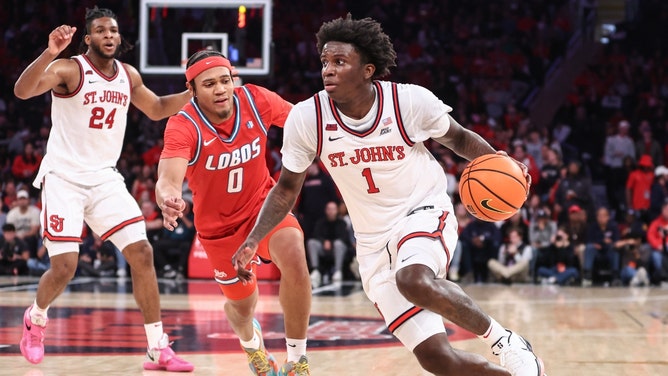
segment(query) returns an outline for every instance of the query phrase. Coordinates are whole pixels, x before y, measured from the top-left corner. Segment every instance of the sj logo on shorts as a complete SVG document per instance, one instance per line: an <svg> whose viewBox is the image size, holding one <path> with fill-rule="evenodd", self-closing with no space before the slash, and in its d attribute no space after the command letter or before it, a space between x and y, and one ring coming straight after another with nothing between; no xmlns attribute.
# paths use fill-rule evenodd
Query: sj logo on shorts
<svg viewBox="0 0 668 376"><path fill-rule="evenodd" d="M55 232L62 232L63 228L63 226L64 218L62 218L57 215L51 215L49 218L50 222L49 227Z"/></svg>

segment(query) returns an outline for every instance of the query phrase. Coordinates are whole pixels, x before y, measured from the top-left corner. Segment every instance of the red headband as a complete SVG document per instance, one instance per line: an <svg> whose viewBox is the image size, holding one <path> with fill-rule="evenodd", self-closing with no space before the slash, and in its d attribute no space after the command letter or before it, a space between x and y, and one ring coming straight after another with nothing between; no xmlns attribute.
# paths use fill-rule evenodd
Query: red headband
<svg viewBox="0 0 668 376"><path fill-rule="evenodd" d="M185 75L188 82L192 81L195 77L204 71L211 68L216 67L225 67L229 69L231 75L232 71L232 67L229 60L221 56L211 56L198 61L186 69Z"/></svg>

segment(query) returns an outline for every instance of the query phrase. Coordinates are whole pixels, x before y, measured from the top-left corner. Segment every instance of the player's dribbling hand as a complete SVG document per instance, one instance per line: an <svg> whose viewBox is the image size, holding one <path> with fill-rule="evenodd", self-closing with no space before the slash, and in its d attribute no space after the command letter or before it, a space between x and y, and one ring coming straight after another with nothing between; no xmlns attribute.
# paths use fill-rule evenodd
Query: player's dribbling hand
<svg viewBox="0 0 668 376"><path fill-rule="evenodd" d="M252 280L253 276L252 270L245 268L255 255L257 248L257 244L253 242L246 240L235 253L232 258L232 262L237 272L238 277L244 284Z"/></svg>
<svg viewBox="0 0 668 376"><path fill-rule="evenodd" d="M56 55L63 51L71 42L74 35L77 29L76 27L67 25L61 25L53 30L49 35L48 48L49 52Z"/></svg>
<svg viewBox="0 0 668 376"><path fill-rule="evenodd" d="M509 157L521 168L524 175L527 181L527 196L531 186L532 180L532 178L528 171L528 167L523 163L508 155L505 151L500 150L495 153L498 155Z"/></svg>
<svg viewBox="0 0 668 376"><path fill-rule="evenodd" d="M183 210L185 209L186 205L183 199L174 197L173 198L165 199L160 207L162 212L163 220L163 225L167 230L173 231L178 225L177 219L183 217Z"/></svg>

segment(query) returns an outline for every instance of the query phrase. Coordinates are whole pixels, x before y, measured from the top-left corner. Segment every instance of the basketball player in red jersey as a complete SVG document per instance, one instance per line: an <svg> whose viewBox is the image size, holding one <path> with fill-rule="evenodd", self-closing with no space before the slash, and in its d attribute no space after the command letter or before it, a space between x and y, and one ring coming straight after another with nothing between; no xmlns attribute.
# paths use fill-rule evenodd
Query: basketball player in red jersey
<svg viewBox="0 0 668 376"><path fill-rule="evenodd" d="M305 256L303 235L295 216L286 213L276 228L261 240L257 256L248 264L252 271L264 260L274 262L281 271L279 299L284 312L288 358L285 364L278 370L275 360L265 349L259 323L253 317L258 295L256 279L240 280L231 261L232 255L241 244L250 230L269 191L275 184L268 171L265 158L268 127L274 125L282 127L292 106L275 93L256 85L234 86L231 63L217 51L199 51L188 59L186 72L187 86L194 97L179 113L169 119L164 136L164 147L158 167L158 180L156 184L156 198L163 212L164 226L173 231L185 205L182 196L182 184L185 177L193 194L195 224L199 239L207 254L213 268L214 279L226 297L225 310L228 319L248 357L250 369L256 375L309 375L309 365L305 355L311 296L310 281Z"/></svg>
<svg viewBox="0 0 668 376"><path fill-rule="evenodd" d="M364 290L381 313L389 329L416 357L422 368L436 375L544 376L542 361L533 353L532 348L522 337L502 326L482 311L459 286L445 278L457 240L457 223L451 201L447 194L447 181L443 169L423 143L431 138L469 160L496 152L482 137L464 128L449 115L451 109L424 87L377 80L389 73L396 57L391 41L377 22L369 18L354 20L348 15L322 25L316 36L321 60L324 89L309 99L295 105L285 123L281 174L278 182L267 197L255 226L232 260L243 280L252 277L246 266L255 253L258 243L292 207L300 191L308 166L315 157L320 157L339 189L347 206L355 234L357 258ZM477 335L490 346L492 354L499 356L502 367L488 361L482 356L453 349L446 334L443 317Z"/></svg>
<svg viewBox="0 0 668 376"><path fill-rule="evenodd" d="M52 125L45 155L33 185L42 188L42 225L44 241L51 260L51 269L41 277L34 304L25 311L23 337L20 343L20 351L32 364L41 362L44 355L44 338L49 305L61 294L76 272L82 224L84 220L103 239L112 241L122 252L132 269L133 293L143 316L148 342L148 349L144 369L192 372L193 365L175 356L162 326L158 287L153 261L152 248L146 237L146 227L137 203L128 192L122 177L115 168L122 149L128 109L130 102L151 118L157 120L176 113L191 97L188 92L159 97L145 86L139 72L130 65L118 61L115 57L129 46L121 37L116 16L110 10L95 8L86 11L86 25L81 54L70 58L54 60L71 42L77 28L69 25L59 26L50 33L47 49L25 69L15 84L15 95L23 100L52 91Z"/></svg>

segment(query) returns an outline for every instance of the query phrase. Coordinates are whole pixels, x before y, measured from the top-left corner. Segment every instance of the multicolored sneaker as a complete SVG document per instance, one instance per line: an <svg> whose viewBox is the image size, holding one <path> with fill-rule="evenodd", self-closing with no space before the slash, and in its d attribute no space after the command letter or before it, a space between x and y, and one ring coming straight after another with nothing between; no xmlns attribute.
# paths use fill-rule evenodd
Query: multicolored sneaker
<svg viewBox="0 0 668 376"><path fill-rule="evenodd" d="M164 334L163 335L159 342L159 348L148 349L146 355L146 359L143 364L143 368L146 370L159 370L171 372L190 372L194 370L194 366L190 363L176 356L174 352L171 348L171 344L168 339L168 335Z"/></svg>
<svg viewBox="0 0 668 376"><path fill-rule="evenodd" d="M30 312L32 308L32 304L24 313L24 321L23 334L20 343L20 349L21 353L30 363L37 364L43 360L44 356L44 343L45 329L49 319L45 319L45 322L43 326L31 322Z"/></svg>
<svg viewBox="0 0 668 376"><path fill-rule="evenodd" d="M277 365L274 357L267 352L263 340L261 327L258 321L254 317L253 322L253 326L256 333L260 339L260 349L252 349L241 347L246 352L248 359L250 369L255 376L277 376Z"/></svg>
<svg viewBox="0 0 668 376"><path fill-rule="evenodd" d="M512 376L546 376L543 361L534 353L531 344L520 336L507 329L508 335L501 338L492 346L492 353L500 357L500 364L510 372Z"/></svg>
<svg viewBox="0 0 668 376"><path fill-rule="evenodd" d="M302 355L298 362L286 362L281 368L278 373L278 376L310 376L309 366L307 357L304 355Z"/></svg>

